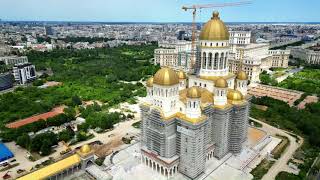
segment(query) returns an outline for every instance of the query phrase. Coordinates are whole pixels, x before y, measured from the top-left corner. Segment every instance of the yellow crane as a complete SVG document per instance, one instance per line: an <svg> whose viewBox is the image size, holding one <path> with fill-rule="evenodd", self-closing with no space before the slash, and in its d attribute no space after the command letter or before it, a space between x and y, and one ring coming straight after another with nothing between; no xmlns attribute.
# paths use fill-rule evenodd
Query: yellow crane
<svg viewBox="0 0 320 180"><path fill-rule="evenodd" d="M191 64L190 73L193 73L194 69L195 61L195 52L196 28L196 16L197 10L203 9L214 8L219 8L231 6L238 6L242 5L251 4L251 1L240 1L238 2L221 3L209 4L205 4L199 5L199 4L188 6L183 6L182 9L186 11L188 10L192 10L193 19L192 20L192 35L191 54Z"/></svg>

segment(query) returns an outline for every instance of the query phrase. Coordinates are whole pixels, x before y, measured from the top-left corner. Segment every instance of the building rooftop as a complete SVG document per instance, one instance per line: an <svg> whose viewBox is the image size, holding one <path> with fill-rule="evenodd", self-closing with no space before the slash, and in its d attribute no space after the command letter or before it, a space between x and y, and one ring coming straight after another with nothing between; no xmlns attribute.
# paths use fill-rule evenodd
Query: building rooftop
<svg viewBox="0 0 320 180"><path fill-rule="evenodd" d="M15 156L13 154L5 145L6 144L0 143L0 162L7 160Z"/></svg>
<svg viewBox="0 0 320 180"><path fill-rule="evenodd" d="M246 44L245 49L253 49L266 46L270 46L269 45L268 43L251 43L247 45Z"/></svg>

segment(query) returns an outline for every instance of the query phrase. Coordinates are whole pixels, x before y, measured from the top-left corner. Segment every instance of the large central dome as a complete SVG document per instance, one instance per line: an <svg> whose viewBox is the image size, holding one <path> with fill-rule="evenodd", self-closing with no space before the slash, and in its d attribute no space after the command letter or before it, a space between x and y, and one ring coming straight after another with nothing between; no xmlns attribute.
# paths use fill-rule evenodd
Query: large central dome
<svg viewBox="0 0 320 180"><path fill-rule="evenodd" d="M213 12L213 16L212 17L204 26L200 34L200 40L207 40L211 41L220 40L229 40L229 34L228 29L225 25L223 21L220 20L219 13L217 12Z"/></svg>

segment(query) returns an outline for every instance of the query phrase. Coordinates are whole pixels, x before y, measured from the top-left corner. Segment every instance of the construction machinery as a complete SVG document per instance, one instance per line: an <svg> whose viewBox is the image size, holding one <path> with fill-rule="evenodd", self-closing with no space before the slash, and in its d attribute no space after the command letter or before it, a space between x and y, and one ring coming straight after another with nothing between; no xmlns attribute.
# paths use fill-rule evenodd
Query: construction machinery
<svg viewBox="0 0 320 180"><path fill-rule="evenodd" d="M60 154L63 155L71 151L72 149L70 147L65 141L61 141L61 142L65 148L65 150L61 151Z"/></svg>
<svg viewBox="0 0 320 180"><path fill-rule="evenodd" d="M196 16L197 10L213 8L220 8L234 6L239 6L249 4L251 4L251 1L240 1L238 2L220 3L211 4L207 4L199 5L199 4L188 6L183 6L182 9L186 11L188 10L192 10L193 19L192 20L192 35L191 54L191 63L190 72L191 74L194 73L194 69L196 54L195 55L196 48L195 50L196 44L195 45L196 37Z"/></svg>

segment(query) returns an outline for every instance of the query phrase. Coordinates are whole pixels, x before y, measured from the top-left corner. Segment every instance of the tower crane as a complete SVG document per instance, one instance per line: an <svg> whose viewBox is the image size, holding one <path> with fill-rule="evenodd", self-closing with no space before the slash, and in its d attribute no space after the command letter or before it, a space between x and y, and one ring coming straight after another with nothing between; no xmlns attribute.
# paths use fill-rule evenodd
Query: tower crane
<svg viewBox="0 0 320 180"><path fill-rule="evenodd" d="M197 10L212 8L226 7L233 6L239 6L249 4L251 4L251 1L240 1L238 2L221 3L209 4L201 4L203 5L198 4L189 6L183 6L182 9L186 11L188 10L192 10L193 19L192 20L192 36L191 53L191 69L190 73L193 73L195 61L195 52L196 28L196 16Z"/></svg>

